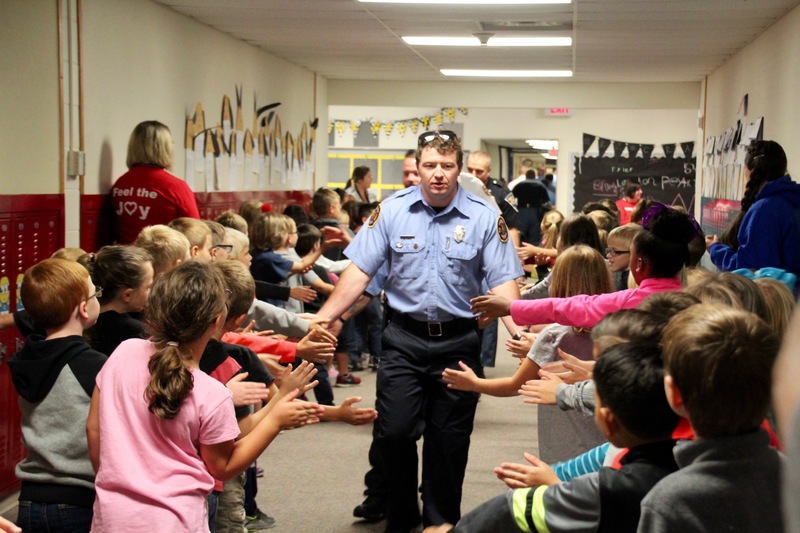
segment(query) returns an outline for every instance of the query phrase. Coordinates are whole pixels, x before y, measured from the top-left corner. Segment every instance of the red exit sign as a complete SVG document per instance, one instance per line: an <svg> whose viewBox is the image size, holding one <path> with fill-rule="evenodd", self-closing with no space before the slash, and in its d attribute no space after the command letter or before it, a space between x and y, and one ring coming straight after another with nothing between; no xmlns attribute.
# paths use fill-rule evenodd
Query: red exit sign
<svg viewBox="0 0 800 533"><path fill-rule="evenodd" d="M545 109L545 114L549 116L572 116L572 109L567 107L551 107Z"/></svg>

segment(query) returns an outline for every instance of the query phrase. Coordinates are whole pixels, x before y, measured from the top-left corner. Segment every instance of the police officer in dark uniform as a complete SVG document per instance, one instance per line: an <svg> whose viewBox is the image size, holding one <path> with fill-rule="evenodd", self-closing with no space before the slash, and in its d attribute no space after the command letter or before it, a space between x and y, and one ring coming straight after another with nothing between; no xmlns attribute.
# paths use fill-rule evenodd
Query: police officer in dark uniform
<svg viewBox="0 0 800 533"><path fill-rule="evenodd" d="M488 192L493 196L510 231L511 239L515 245L519 247L518 212L514 203L514 197L506 186L490 176L491 170L491 157L486 151L474 151L467 159L467 171L481 181ZM486 367L494 367L497 347L498 331L498 322L494 320L487 324L483 331L481 358L482 365Z"/></svg>
<svg viewBox="0 0 800 533"><path fill-rule="evenodd" d="M459 360L478 371L481 341L477 323L470 309L470 299L482 293L481 284L485 281L494 292L515 300L519 295L515 279L523 274L505 222L488 203L457 186L463 158L459 139L450 131L426 132L419 137L417 157L421 185L398 192L381 204L345 251L353 263L344 271L332 295L318 314L336 328L341 315L359 298L371 279L387 261L389 272L383 289L391 315L383 336L383 352L377 379L377 408L379 413L374 434L384 465L388 489L387 510L387 531L407 531L417 526L420 520L417 492L419 485L423 503L422 520L425 526L456 522L460 517L462 486L478 394L448 389L442 379L444 368L458 368ZM416 442L424 437L421 487L417 477L418 462Z"/></svg>
<svg viewBox="0 0 800 533"><path fill-rule="evenodd" d="M486 151L475 151L470 154L467 160L467 171L478 179L482 181L488 192L494 197L504 219L510 231L511 237L515 246L519 246L518 227L519 227L518 212L514 197L506 186L490 176L491 170L491 157Z"/></svg>

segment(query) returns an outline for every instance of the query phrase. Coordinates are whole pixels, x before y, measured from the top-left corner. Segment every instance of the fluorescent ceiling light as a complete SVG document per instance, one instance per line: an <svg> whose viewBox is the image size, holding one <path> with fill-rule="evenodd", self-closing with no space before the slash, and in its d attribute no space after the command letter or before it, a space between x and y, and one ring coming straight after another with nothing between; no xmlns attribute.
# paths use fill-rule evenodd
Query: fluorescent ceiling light
<svg viewBox="0 0 800 533"><path fill-rule="evenodd" d="M478 38L474 37L417 37L405 36L401 38L408 44L414 46L480 46L480 42Z"/></svg>
<svg viewBox="0 0 800 533"><path fill-rule="evenodd" d="M490 47L494 46L499 47L506 47L517 46L524 47L547 46L572 46L572 37L491 37L486 44Z"/></svg>
<svg viewBox="0 0 800 533"><path fill-rule="evenodd" d="M558 141L550 140L546 140L530 139L525 141L528 145L535 149L549 150L553 150L558 148Z"/></svg>
<svg viewBox="0 0 800 533"><path fill-rule="evenodd" d="M484 70L462 69L441 69L440 72L446 76L488 77L507 77L511 78L516 77L521 78L544 77L572 77L573 73L571 70Z"/></svg>
<svg viewBox="0 0 800 533"><path fill-rule="evenodd" d="M572 37L490 37L486 45L490 47L522 47L551 46L572 46ZM474 37L405 36L401 38L408 44L414 46L481 46L480 38Z"/></svg>
<svg viewBox="0 0 800 533"><path fill-rule="evenodd" d="M572 0L358 0L363 3L386 3L409 4L463 4L461 5L469 4L473 5L480 4L492 6L501 5L521 5L570 4Z"/></svg>

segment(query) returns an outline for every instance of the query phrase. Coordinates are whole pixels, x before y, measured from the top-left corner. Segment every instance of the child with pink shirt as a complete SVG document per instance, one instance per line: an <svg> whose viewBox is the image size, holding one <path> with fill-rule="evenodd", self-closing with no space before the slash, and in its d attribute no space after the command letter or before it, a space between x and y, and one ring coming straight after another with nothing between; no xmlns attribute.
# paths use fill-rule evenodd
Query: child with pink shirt
<svg viewBox="0 0 800 533"><path fill-rule="evenodd" d="M690 216L662 204L656 204L647 210L642 219L643 230L636 234L630 249L630 269L638 288L597 295L580 295L567 298L548 298L536 300L517 300L512 302L497 295L480 296L471 300L473 313L491 317L500 317L510 315L514 322L521 325L545 324L555 322L563 325L591 328L609 313L623 309L635 308L644 298L654 293L681 289L680 273L689 258L688 244L700 229Z"/></svg>
<svg viewBox="0 0 800 533"><path fill-rule="evenodd" d="M317 422L320 412L317 405L293 400L299 391L288 394L244 437L240 439L230 391L222 384L199 370L198 363L209 340L222 326L226 315L226 295L222 275L211 266L192 260L158 277L144 315L154 339L150 340L131 339L120 344L97 378L87 423L89 451L96 473L96 496L92 531L175 531L208 532L207 497L214 485L214 478L226 480L243 471L262 453L282 429Z"/></svg>

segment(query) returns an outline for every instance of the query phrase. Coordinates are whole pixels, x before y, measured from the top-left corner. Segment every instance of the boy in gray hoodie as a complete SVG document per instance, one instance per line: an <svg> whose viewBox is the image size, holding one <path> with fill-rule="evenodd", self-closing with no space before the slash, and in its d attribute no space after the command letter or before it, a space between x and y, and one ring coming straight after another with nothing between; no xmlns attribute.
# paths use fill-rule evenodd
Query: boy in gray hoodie
<svg viewBox="0 0 800 533"><path fill-rule="evenodd" d="M26 270L21 290L26 309L36 326L46 332L46 338L35 334L28 336L24 348L13 355L8 362L14 385L20 396L22 436L27 455L16 467L16 474L21 482L18 523L25 531L89 531L91 527L95 473L90 462L85 427L96 376L107 358L90 347L82 337L83 331L95 323L100 307L97 297L102 293L102 288L95 287L86 269L78 263L62 259L47 259Z"/></svg>

